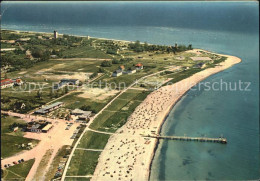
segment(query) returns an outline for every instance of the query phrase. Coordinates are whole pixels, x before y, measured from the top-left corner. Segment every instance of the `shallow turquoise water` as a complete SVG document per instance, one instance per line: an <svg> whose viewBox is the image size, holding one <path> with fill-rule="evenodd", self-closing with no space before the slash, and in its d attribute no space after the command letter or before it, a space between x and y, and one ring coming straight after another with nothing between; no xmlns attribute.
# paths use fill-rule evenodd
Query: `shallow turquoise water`
<svg viewBox="0 0 260 181"><path fill-rule="evenodd" d="M61 33L129 40L138 40L150 43L173 45L176 41L179 45L193 43L193 46L220 53L228 54L240 57L243 62L229 69L208 78L204 82L208 81L212 83L221 79L227 82L251 82L250 91L207 91L203 90L189 91L173 109L163 126L162 135L178 135L218 137L222 135L228 139L228 145L209 143L166 141L161 141L158 148L153 162L151 180L246 180L259 178L259 78L258 7L258 2L235 2L231 3L215 2L202 2L132 3L84 3L70 5L65 3L40 6L39 3L24 4L14 3L3 4L2 9L6 9L2 18L2 28L44 32L51 32L55 29Z"/></svg>

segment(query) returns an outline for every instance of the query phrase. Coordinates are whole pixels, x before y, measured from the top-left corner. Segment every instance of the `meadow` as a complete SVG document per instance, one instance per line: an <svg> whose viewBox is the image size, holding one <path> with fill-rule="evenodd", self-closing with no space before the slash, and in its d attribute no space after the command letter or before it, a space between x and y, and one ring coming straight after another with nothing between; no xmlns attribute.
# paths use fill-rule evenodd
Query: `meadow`
<svg viewBox="0 0 260 181"><path fill-rule="evenodd" d="M23 137L24 133L20 130L23 128L19 128L17 132L13 132L10 128L10 126L11 126L15 123L22 125L26 125L25 121L19 119L14 117L9 116L1 115L1 157L6 158L4 157L9 157L20 152L24 150L26 150L26 148L18 147L19 144L21 146L22 144L26 145L29 143L33 143L31 144L36 145L39 141L37 140L25 138Z"/></svg>

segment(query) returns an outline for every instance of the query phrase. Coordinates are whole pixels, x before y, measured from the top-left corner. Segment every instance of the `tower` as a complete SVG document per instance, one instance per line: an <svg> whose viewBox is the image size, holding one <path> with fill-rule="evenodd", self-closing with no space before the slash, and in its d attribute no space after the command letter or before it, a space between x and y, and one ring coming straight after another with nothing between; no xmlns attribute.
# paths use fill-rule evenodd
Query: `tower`
<svg viewBox="0 0 260 181"><path fill-rule="evenodd" d="M55 29L54 31L54 39L57 39L58 37L58 33Z"/></svg>

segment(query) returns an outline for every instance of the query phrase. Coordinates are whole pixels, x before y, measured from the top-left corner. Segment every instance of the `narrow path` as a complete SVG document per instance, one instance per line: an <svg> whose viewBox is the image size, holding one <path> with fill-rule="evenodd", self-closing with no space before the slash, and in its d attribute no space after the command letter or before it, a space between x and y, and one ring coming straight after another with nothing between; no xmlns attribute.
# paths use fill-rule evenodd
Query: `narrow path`
<svg viewBox="0 0 260 181"><path fill-rule="evenodd" d="M18 44L20 49L23 51L25 50L19 42Z"/></svg>
<svg viewBox="0 0 260 181"><path fill-rule="evenodd" d="M64 181L66 176L67 170L71 161L73 155L80 141L87 130L90 130L89 127L95 119L97 117L109 106L121 95L129 89L135 85L140 81L146 78L154 75L159 74L167 70L167 69L151 74L147 75L132 83L130 86L123 90L116 96L105 106L93 117L90 119L89 123L84 130L78 139L72 150L70 155L67 161L64 169L63 174L61 178L61 181ZM106 132L101 132L104 133ZM112 132L111 134L113 134Z"/></svg>
<svg viewBox="0 0 260 181"><path fill-rule="evenodd" d="M65 177L72 178L78 178L76 177L81 178L90 178L94 176L92 175L88 175L84 176L67 176Z"/></svg>
<svg viewBox="0 0 260 181"><path fill-rule="evenodd" d="M10 170L7 170L7 172L9 172L10 172L19 177L19 179L22 179L20 178L25 179L24 177L18 174L17 174L14 172ZM8 173L7 173L6 177L8 174ZM16 178L15 177L15 179L16 179Z"/></svg>
<svg viewBox="0 0 260 181"><path fill-rule="evenodd" d="M102 131L94 130L90 128L87 129L87 130L98 133L111 135L114 134L116 133Z"/></svg>
<svg viewBox="0 0 260 181"><path fill-rule="evenodd" d="M104 150L102 149L89 149L81 148L77 148L75 149L82 150L89 151L102 152Z"/></svg>

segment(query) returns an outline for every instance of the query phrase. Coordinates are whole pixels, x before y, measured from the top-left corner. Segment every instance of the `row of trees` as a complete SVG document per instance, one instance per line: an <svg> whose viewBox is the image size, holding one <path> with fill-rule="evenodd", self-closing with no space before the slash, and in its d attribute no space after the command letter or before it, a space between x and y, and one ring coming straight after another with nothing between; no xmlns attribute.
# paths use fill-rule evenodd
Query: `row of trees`
<svg viewBox="0 0 260 181"><path fill-rule="evenodd" d="M97 72L93 72L95 73L91 74L89 78L91 79L95 78L98 74Z"/></svg>
<svg viewBox="0 0 260 181"><path fill-rule="evenodd" d="M84 105L79 108L82 110L87 111L91 111L93 113L97 113L97 110L93 109L91 106L87 105Z"/></svg>
<svg viewBox="0 0 260 181"><path fill-rule="evenodd" d="M111 67L113 63L114 64L122 64L127 63L133 60L133 58L122 58L120 59L113 59L112 61L108 61L106 60L101 63L101 66L104 67Z"/></svg>
<svg viewBox="0 0 260 181"><path fill-rule="evenodd" d="M103 67L111 67L112 65L111 61L106 61L106 60L102 62L101 65Z"/></svg>
<svg viewBox="0 0 260 181"><path fill-rule="evenodd" d="M133 60L133 58L123 58L119 59L114 59L112 60L112 64L120 64L127 63Z"/></svg>
<svg viewBox="0 0 260 181"><path fill-rule="evenodd" d="M148 45L148 43L141 44L138 40L134 43L129 44L129 48L136 52L140 52L147 51L151 52L156 51L161 51L168 52L168 53L172 52L174 53L183 51L190 50L192 49L192 45L190 43L188 46L182 45L176 46L178 45L173 46L157 45Z"/></svg>

